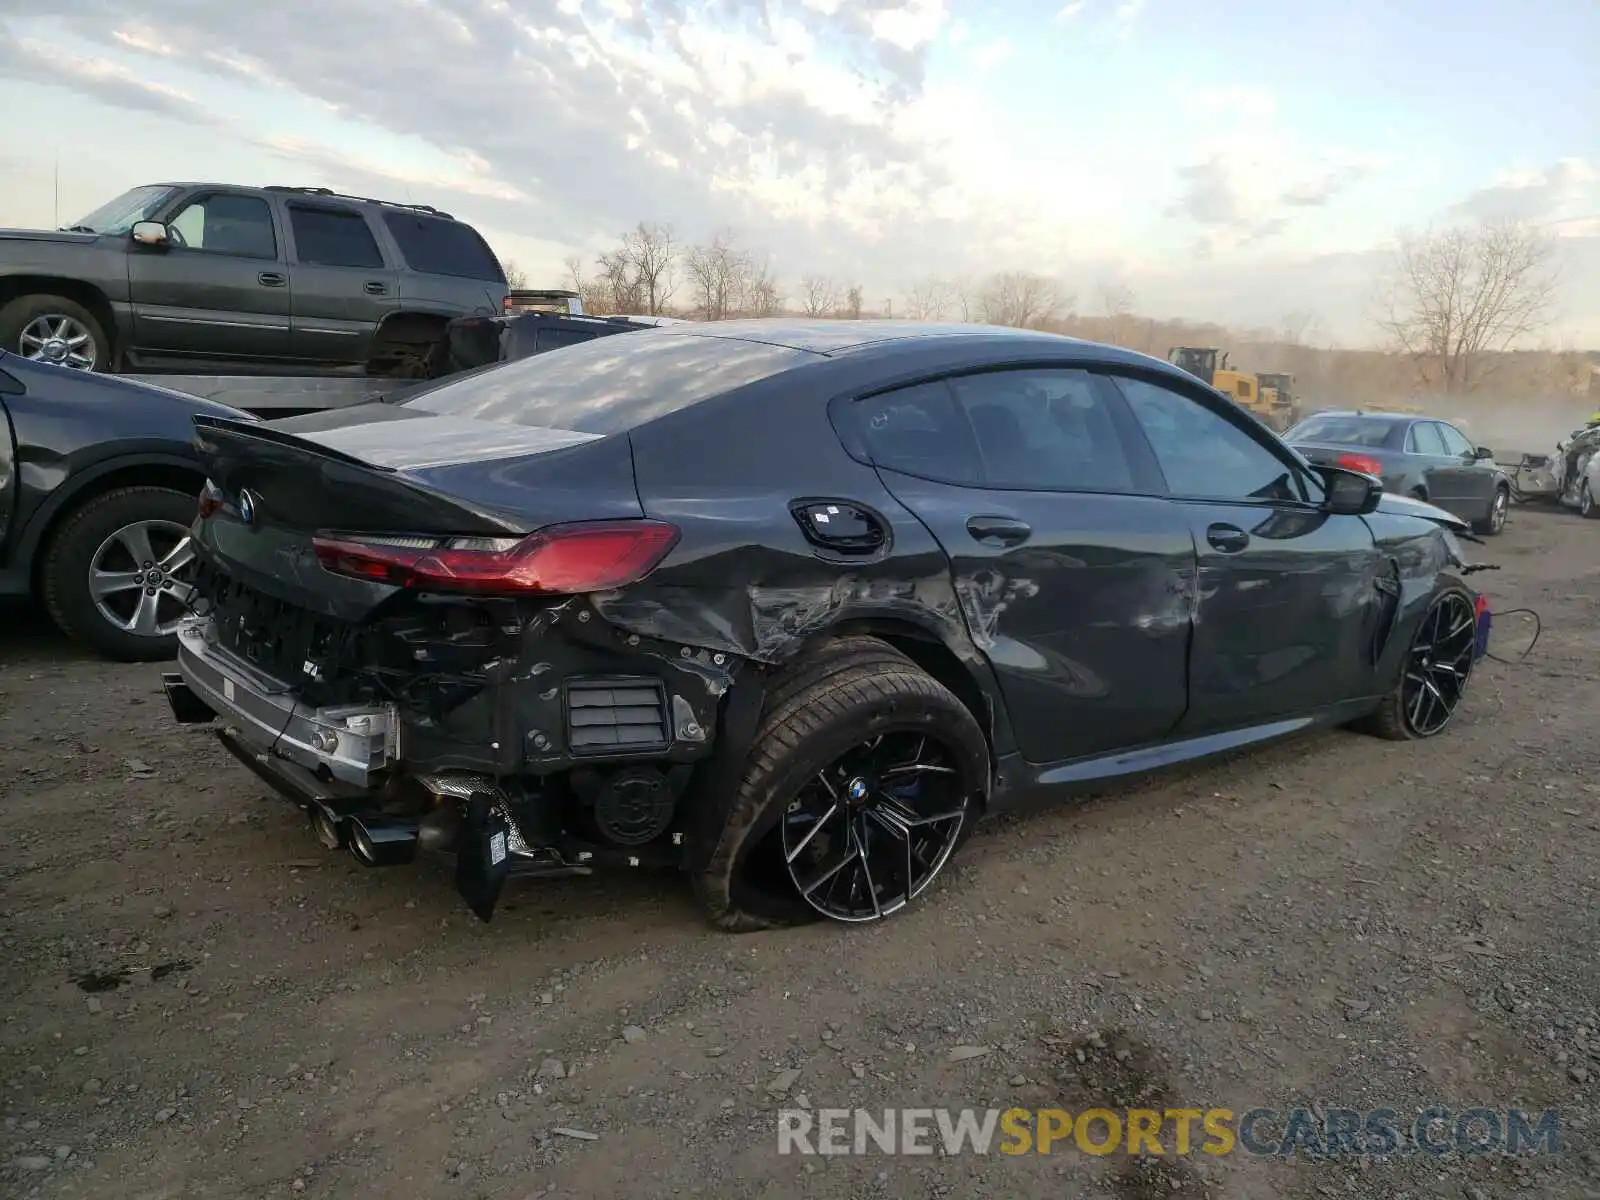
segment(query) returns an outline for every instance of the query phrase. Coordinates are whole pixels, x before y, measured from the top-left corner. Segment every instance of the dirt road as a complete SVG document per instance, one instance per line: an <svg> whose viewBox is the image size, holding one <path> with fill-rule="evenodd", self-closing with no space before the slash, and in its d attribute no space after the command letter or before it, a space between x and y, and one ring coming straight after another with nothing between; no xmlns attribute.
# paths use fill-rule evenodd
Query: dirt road
<svg viewBox="0 0 1600 1200"><path fill-rule="evenodd" d="M1524 665L1485 664L1457 726L1430 744L1400 747L1342 731L1136 787L1084 806L1009 820L978 835L927 901L879 929L816 928L739 938L707 930L680 880L646 877L519 886L488 928L467 914L439 869L366 870L316 847L298 814L258 786L204 733L175 731L158 690L159 667L111 667L79 657L35 619L0 614L0 1194L93 1197L644 1197L1221 1196L1600 1197L1596 1098L1600 1075L1600 791L1592 732L1600 718L1600 529L1569 514L1515 511L1507 535L1472 553L1505 569L1476 577L1499 608L1536 607L1545 632ZM1560 1151L1552 1156L1275 1162L1243 1154L1146 1161L1084 1154L802 1157L777 1154L777 1110L787 1107L1291 1107L1321 1107L1561 1109ZM1500 620L1496 652L1513 656L1529 635L1516 618Z"/></svg>

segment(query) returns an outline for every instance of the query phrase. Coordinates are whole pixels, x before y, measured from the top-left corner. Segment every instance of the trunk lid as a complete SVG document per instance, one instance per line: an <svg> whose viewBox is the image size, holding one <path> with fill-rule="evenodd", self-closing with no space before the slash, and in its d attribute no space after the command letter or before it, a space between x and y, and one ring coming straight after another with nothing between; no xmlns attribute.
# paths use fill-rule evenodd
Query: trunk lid
<svg viewBox="0 0 1600 1200"><path fill-rule="evenodd" d="M372 404L270 422L196 416L195 448L222 504L196 525L196 537L205 555L231 582L287 605L357 623L397 590L393 586L334 575L317 563L312 538L319 532L378 537L512 537L558 522L643 517L634 482L629 439L431 414L392 405Z"/></svg>
<svg viewBox="0 0 1600 1200"><path fill-rule="evenodd" d="M1310 442L1292 442L1290 446L1310 462L1322 465L1338 465L1338 460L1342 455L1351 454L1373 457L1371 451L1356 447Z"/></svg>

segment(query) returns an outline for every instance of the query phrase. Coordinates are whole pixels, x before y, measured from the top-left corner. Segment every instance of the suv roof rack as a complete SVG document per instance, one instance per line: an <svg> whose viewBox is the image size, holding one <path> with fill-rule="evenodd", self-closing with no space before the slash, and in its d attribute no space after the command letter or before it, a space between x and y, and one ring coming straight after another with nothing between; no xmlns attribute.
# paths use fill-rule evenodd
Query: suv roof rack
<svg viewBox="0 0 1600 1200"><path fill-rule="evenodd" d="M422 212L449 220L455 220L451 214L428 205L395 202L336 192L329 188L291 185L267 185L263 190L345 200L381 206Z"/></svg>

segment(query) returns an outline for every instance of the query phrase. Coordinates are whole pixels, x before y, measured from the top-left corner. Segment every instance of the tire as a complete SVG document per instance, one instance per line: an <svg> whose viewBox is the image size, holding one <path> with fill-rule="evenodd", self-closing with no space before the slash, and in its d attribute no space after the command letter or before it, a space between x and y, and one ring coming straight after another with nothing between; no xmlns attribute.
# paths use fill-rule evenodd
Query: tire
<svg viewBox="0 0 1600 1200"><path fill-rule="evenodd" d="M164 487L138 486L115 489L90 499L68 515L49 540L41 567L40 592L50 617L64 633L109 658L129 662L165 661L175 656L177 645L175 626L187 608L187 577L193 566L192 552L187 552L187 531L196 513L196 496ZM139 632L113 623L112 616L126 611L129 617L148 607L152 597L147 587L127 583L146 568L133 555L124 538L142 527L153 550L150 561L158 565L164 556L170 561L158 572L167 582L157 585L155 632ZM91 575L97 568L107 573L106 581L119 585L105 594L103 601L110 614L103 612L91 586ZM181 544L184 553L163 554L168 545Z"/></svg>
<svg viewBox="0 0 1600 1200"><path fill-rule="evenodd" d="M91 312L73 300L56 295L40 293L21 296L0 307L0 348L26 358L93 372L107 372L112 366L111 343L103 325ZM37 336L52 329L89 338L83 345L58 347L36 341ZM58 357L56 350L73 356L70 360Z"/></svg>
<svg viewBox="0 0 1600 1200"><path fill-rule="evenodd" d="M1579 503L1579 511L1582 516L1589 519L1600 519L1600 505L1596 501L1592 493L1589 481L1585 479L1581 485Z"/></svg>
<svg viewBox="0 0 1600 1200"><path fill-rule="evenodd" d="M1510 493L1507 487L1497 486L1492 504L1490 515L1484 519L1472 523L1473 532L1486 536L1497 536L1504 530L1510 503Z"/></svg>
<svg viewBox="0 0 1600 1200"><path fill-rule="evenodd" d="M909 870L905 897L880 912L876 898L867 917L833 919L870 921L887 918L925 890L969 836L987 795L990 768L987 741L976 719L957 697L895 649L872 637L847 637L830 642L788 665L772 682L744 773L727 806L707 814L710 827L700 839L690 866L695 891L712 925L727 932L749 932L804 923L830 914L806 902L789 876L781 843L789 831L778 822L814 791L820 777L876 738L908 745L919 739L937 749L952 771L936 767L890 767L889 771L928 771L934 787L945 787L960 816L929 832L949 843L920 885ZM849 820L852 832L856 818L848 811L838 820ZM892 844L873 833L876 845Z"/></svg>
<svg viewBox="0 0 1600 1200"><path fill-rule="evenodd" d="M1435 594L1413 634L1393 689L1374 712L1353 726L1361 731L1390 741L1414 741L1433 737L1445 731L1453 721L1465 696L1475 665L1476 628L1475 597L1473 592L1457 579L1451 578ZM1459 609L1464 604L1464 613L1472 616L1472 626L1466 635L1465 657L1450 664L1461 672L1455 698L1442 722L1424 724L1415 719L1414 695L1409 694L1410 668L1418 650L1418 646L1428 635L1433 621L1443 608Z"/></svg>

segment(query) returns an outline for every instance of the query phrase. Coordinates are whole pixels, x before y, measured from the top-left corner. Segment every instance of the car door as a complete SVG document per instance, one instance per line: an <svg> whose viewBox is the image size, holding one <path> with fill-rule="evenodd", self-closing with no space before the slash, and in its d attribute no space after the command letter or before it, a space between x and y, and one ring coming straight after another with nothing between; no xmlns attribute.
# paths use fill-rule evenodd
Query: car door
<svg viewBox="0 0 1600 1200"><path fill-rule="evenodd" d="M1175 381L1115 372L1107 378L1126 399L1162 471L1169 496L1191 531L1199 566L1189 670L1189 708L1180 730L1194 735L1259 724L1307 713L1370 692L1370 647L1376 624L1378 553L1370 530L1360 517L1331 515L1321 510L1319 485L1283 445L1218 399Z"/></svg>
<svg viewBox="0 0 1600 1200"><path fill-rule="evenodd" d="M1158 741L1174 727L1185 711L1190 599L1195 561L1192 537L1173 507L1158 495L1160 476L1118 398L1105 396L1082 371L1053 368L994 371L917 384L861 399L854 407L859 429L887 488L934 534L949 557L958 598L971 636L993 666L1022 756L1035 763L1057 762Z"/></svg>
<svg viewBox="0 0 1600 1200"><path fill-rule="evenodd" d="M280 359L289 354L292 289L291 272L284 259L282 239L271 204L260 196L225 190L208 190L194 195L168 220L169 241L160 247L131 242L127 265L133 325L133 350L231 360Z"/></svg>
<svg viewBox="0 0 1600 1200"><path fill-rule="evenodd" d="M284 202L293 245L295 282L291 344L294 357L305 362L336 365L364 364L370 356L374 334L380 322L398 307L398 271L387 261L361 209L332 202L293 199Z"/></svg>
<svg viewBox="0 0 1600 1200"><path fill-rule="evenodd" d="M1433 502L1471 520L1482 519L1488 511L1496 484L1492 460L1480 460L1475 445L1453 425L1441 421L1434 423L1445 454L1438 467L1430 471L1430 496L1434 495L1436 486L1443 488L1449 503L1437 498Z"/></svg>

